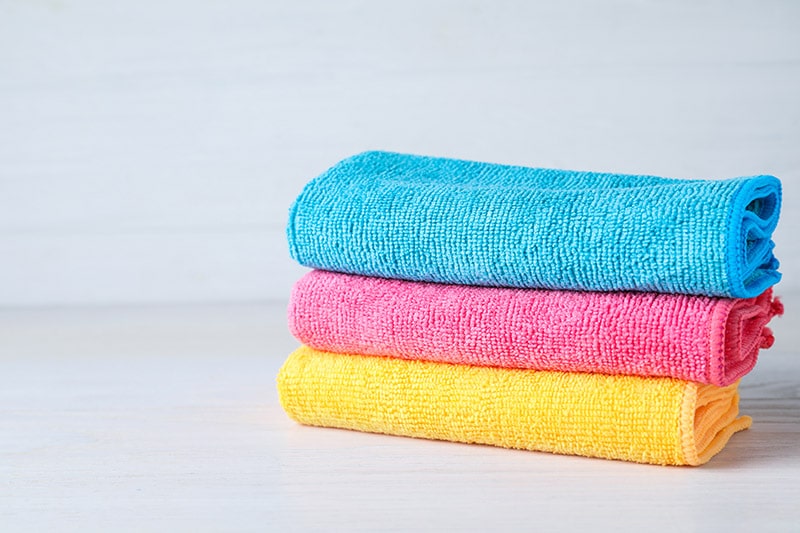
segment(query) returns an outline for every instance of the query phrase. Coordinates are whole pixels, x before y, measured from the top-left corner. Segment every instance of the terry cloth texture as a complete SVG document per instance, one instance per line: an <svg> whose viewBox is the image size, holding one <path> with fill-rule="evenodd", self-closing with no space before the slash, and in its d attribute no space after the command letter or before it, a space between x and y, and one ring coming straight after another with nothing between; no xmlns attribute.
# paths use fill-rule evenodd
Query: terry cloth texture
<svg viewBox="0 0 800 533"><path fill-rule="evenodd" d="M781 196L780 180L770 175L717 181L665 179L657 177L539 169L381 152L368 152L345 159L308 184L293 205L287 230L292 257L307 267L373 276L472 285L609 291L628 290L750 298L758 295L780 279L770 237L778 219Z"/></svg>
<svg viewBox="0 0 800 533"><path fill-rule="evenodd" d="M669 465L701 465L722 449L732 434L750 426L750 417L738 417L738 396L735 385L722 388L669 378L652 378L491 368L323 352L303 346L289 356L278 376L279 397L285 410L294 419L303 424L506 447Z"/></svg>
<svg viewBox="0 0 800 533"><path fill-rule="evenodd" d="M289 306L289 328L300 342L321 350L485 366L667 377L725 386L737 381L754 367L760 348L770 347L774 339L766 323L783 309L777 300L773 301L771 289L752 299L731 299L650 293L618 292L607 293L475 287L384 279L313 270L295 284Z"/></svg>

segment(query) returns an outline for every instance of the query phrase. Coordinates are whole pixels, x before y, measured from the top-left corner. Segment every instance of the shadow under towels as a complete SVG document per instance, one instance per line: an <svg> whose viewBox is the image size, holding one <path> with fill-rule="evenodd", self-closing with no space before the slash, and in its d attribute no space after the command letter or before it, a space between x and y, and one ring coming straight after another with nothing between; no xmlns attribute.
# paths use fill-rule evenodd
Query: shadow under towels
<svg viewBox="0 0 800 533"><path fill-rule="evenodd" d="M738 395L735 384L722 388L674 379L490 368L317 351L304 345L288 357L277 378L281 404L292 419L304 424L417 437L666 465L701 465L723 448L732 434L750 426L750 417L738 417Z"/></svg>
<svg viewBox="0 0 800 533"><path fill-rule="evenodd" d="M780 279L771 236L778 220L781 195L780 181L770 175L717 181L693 180L531 168L382 152L366 152L341 161L307 185L291 208L288 232L291 255L303 266L371 276L472 285L605 291L628 290L749 298L757 296Z"/></svg>

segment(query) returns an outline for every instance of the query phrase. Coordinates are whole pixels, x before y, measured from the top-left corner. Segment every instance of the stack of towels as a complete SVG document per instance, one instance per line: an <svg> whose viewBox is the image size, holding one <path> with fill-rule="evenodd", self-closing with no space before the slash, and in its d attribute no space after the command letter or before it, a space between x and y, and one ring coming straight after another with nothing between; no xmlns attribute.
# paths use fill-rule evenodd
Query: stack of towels
<svg viewBox="0 0 800 533"><path fill-rule="evenodd" d="M774 342L766 323L782 310L770 287L780 279L771 238L779 216L781 189L778 178L764 176L708 181L528 168L381 152L368 152L343 160L307 185L291 208L288 235L292 257L312 270L294 286L289 311L290 330L304 345L289 356L278 376L279 397L286 412L301 424L670 465L702 465L725 446L731 435L750 426L751 419L738 413L738 381L754 367L759 350Z"/></svg>

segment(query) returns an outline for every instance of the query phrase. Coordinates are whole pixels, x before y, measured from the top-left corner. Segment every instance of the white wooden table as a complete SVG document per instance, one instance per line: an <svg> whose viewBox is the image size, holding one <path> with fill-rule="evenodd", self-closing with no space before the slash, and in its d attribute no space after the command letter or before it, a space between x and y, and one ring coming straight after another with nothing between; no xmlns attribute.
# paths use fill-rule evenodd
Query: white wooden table
<svg viewBox="0 0 800 533"><path fill-rule="evenodd" d="M755 419L752 430L736 435L722 453L701 468L660 467L298 426L287 418L278 404L274 380L282 360L297 345L286 330L284 304L201 307L161 307L4 311L0 320L0 530L153 530L176 531L232 530L279 531L304 530L472 530L479 531L611 528L636 531L797 531L800 526L800 325L792 304L800 298L785 298L788 316L776 321L777 346L763 354L756 370L743 381L741 408Z"/></svg>

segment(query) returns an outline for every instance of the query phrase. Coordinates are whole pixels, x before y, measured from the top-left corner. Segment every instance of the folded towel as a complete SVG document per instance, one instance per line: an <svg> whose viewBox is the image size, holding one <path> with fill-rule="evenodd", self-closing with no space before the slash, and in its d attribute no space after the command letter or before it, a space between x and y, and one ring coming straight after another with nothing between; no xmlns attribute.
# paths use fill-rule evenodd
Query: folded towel
<svg viewBox="0 0 800 533"><path fill-rule="evenodd" d="M724 388L673 379L491 368L322 352L303 346L287 359L278 376L279 399L289 416L303 424L470 443L670 465L700 465L722 450L732 434L750 426L750 417L738 417L738 397L735 384Z"/></svg>
<svg viewBox="0 0 800 533"><path fill-rule="evenodd" d="M380 152L367 152L340 162L307 185L293 205L287 230L292 256L301 264L316 268L381 277L473 285L586 290L628 290L711 295L747 298L757 296L780 279L770 237L778 221L781 190L779 179L769 176L710 181L539 169Z"/></svg>
<svg viewBox="0 0 800 533"><path fill-rule="evenodd" d="M766 323L783 309L770 289L752 299L731 299L650 293L620 292L584 292L494 288L402 281L313 270L295 284L289 306L289 328L300 342L321 350L498 367L671 377L723 386L736 382L753 368L760 348L770 347L774 339Z"/></svg>

